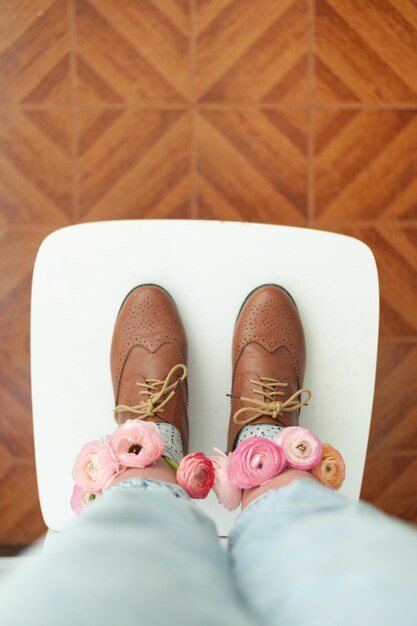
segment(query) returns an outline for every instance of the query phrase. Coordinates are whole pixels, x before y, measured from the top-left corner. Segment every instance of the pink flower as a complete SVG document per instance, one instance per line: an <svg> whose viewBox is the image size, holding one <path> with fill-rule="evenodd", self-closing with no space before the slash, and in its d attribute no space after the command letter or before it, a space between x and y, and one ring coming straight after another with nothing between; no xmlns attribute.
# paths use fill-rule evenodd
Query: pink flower
<svg viewBox="0 0 417 626"><path fill-rule="evenodd" d="M277 445L281 446L282 437L283 437L285 430L284 428L282 431L281 431L274 437L273 442Z"/></svg>
<svg viewBox="0 0 417 626"><path fill-rule="evenodd" d="M236 509L240 504L242 497L242 489L231 483L228 477L227 468L231 453L228 456L217 448L214 448L215 455L210 457L213 464L214 472L214 476L213 491L215 492L218 502L230 511Z"/></svg>
<svg viewBox="0 0 417 626"><path fill-rule="evenodd" d="M323 451L321 460L317 466L313 468L312 473L319 481L327 486L336 490L340 488L345 478L345 463L342 456L339 451L333 448L329 443L324 443L322 447Z"/></svg>
<svg viewBox="0 0 417 626"><path fill-rule="evenodd" d="M214 479L214 470L212 461L201 452L198 452L188 455L183 458L180 463L177 470L176 476L178 484L193 498L200 499L206 498L213 485Z"/></svg>
<svg viewBox="0 0 417 626"><path fill-rule="evenodd" d="M133 467L144 468L156 462L162 454L164 449L164 443L159 430L155 423L129 419L118 427L116 431L108 438L108 443L114 453L119 464L126 467Z"/></svg>
<svg viewBox="0 0 417 626"><path fill-rule="evenodd" d="M322 454L322 446L319 440L315 435L305 428L295 426L285 428L283 432L278 434L274 439L274 443L280 446L283 450L289 466L296 469L309 470L313 468L320 461Z"/></svg>
<svg viewBox="0 0 417 626"><path fill-rule="evenodd" d="M118 464L112 452L106 444L98 440L94 440L84 445L76 459L72 472L73 481L86 492L97 492L103 490L118 470Z"/></svg>
<svg viewBox="0 0 417 626"><path fill-rule="evenodd" d="M239 444L230 457L228 464L228 476L230 481L234 484L243 489L262 485L281 472L285 468L286 464L285 456L281 448L271 441L262 437L250 437Z"/></svg>
<svg viewBox="0 0 417 626"><path fill-rule="evenodd" d="M78 516L87 504L101 494L101 492L94 492L84 491L79 485L75 484L70 502L72 508Z"/></svg>

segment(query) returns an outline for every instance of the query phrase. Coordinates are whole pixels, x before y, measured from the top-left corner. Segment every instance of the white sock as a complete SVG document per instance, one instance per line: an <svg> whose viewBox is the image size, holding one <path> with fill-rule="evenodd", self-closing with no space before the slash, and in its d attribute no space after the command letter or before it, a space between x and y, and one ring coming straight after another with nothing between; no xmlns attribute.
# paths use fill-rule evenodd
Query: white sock
<svg viewBox="0 0 417 626"><path fill-rule="evenodd" d="M248 424L241 429L237 435L233 446L232 450L234 450L240 442L254 436L257 437L263 437L268 439L272 441L276 435L284 429L284 426L277 425L268 423L258 423L253 425L252 424Z"/></svg>
<svg viewBox="0 0 417 626"><path fill-rule="evenodd" d="M155 422L159 429L164 442L164 450L163 454L176 463L179 464L184 455L183 450L182 438L178 429L171 424L164 422Z"/></svg>

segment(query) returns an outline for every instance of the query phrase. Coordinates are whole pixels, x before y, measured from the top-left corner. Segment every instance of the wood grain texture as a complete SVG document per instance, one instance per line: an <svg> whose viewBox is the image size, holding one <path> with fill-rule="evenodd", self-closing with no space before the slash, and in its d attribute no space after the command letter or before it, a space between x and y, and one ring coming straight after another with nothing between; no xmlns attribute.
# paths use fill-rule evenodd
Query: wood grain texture
<svg viewBox="0 0 417 626"><path fill-rule="evenodd" d="M369 246L375 257L378 270L380 294L380 338L407 337L417 338L417 226L392 226L376 224L372 227L351 227L335 226L332 230L357 238Z"/></svg>
<svg viewBox="0 0 417 626"><path fill-rule="evenodd" d="M137 0L129 3L116 0L84 0L77 3L77 55L82 70L78 78L78 102L83 103L110 103L119 102L152 105L183 103L190 99L191 82L189 2L175 3L153 2L149 0Z"/></svg>
<svg viewBox="0 0 417 626"><path fill-rule="evenodd" d="M0 109L0 224L11 223L53 223L65 225L71 221L73 208L73 166L71 112L65 109L8 109Z"/></svg>
<svg viewBox="0 0 417 626"><path fill-rule="evenodd" d="M272 0L236 0L232 2L203 2L197 2L197 37L196 82L198 99L202 102L225 102L235 104L292 102L297 103L307 103L307 3L303 0L283 0L279 2Z"/></svg>
<svg viewBox="0 0 417 626"><path fill-rule="evenodd" d="M226 219L243 219L247 221L271 221L278 223L303 225L306 221L307 202L306 191L307 170L306 139L307 116L305 111L202 111L197 120L198 182L199 217Z"/></svg>
<svg viewBox="0 0 417 626"><path fill-rule="evenodd" d="M33 265L40 244L53 228L15 227L11 228L0 228L0 298L0 404L2 408L0 423L0 463L16 459L33 462L33 438L31 406L30 369L29 357L30 349L30 299Z"/></svg>
<svg viewBox="0 0 417 626"><path fill-rule="evenodd" d="M40 8L29 0L13 0L13 2L1 1L0 38L0 103L51 104L69 104L71 99L70 86L70 44L68 4L66 0L45 0Z"/></svg>
<svg viewBox="0 0 417 626"><path fill-rule="evenodd" d="M415 341L402 342L382 340L379 347L376 389L367 458L361 496L389 513L394 513L408 521L417 522L417 431L416 427L417 417L417 388L415 382L415 373L417 369L417 345ZM398 394L392 393L395 388L401 390Z"/></svg>
<svg viewBox="0 0 417 626"><path fill-rule="evenodd" d="M1 534L2 545L30 544L44 534L47 530L43 521L39 505L35 468L33 461L29 462L14 460L9 462L0 462L0 509L2 511Z"/></svg>
<svg viewBox="0 0 417 626"><path fill-rule="evenodd" d="M192 218L253 221L327 229L357 237L371 247L378 265L381 293L380 347L374 412L362 496L386 511L417 523L415 382L417 337L417 6L415 0L135 0L45 0L40 8L29 0L0 1L0 400L2 408L0 423L0 544L28 544L44 531L36 491L30 393L29 334L31 272L38 245L49 232L66 224L105 219L146 218Z"/></svg>
<svg viewBox="0 0 417 626"><path fill-rule="evenodd" d="M323 223L330 221L393 220L417 220L417 110L326 110L318 110L315 115L316 123L315 145L316 151L315 168L315 217Z"/></svg>
<svg viewBox="0 0 417 626"><path fill-rule="evenodd" d="M41 242L53 228L26 226L0 228L0 404L2 408L0 423L0 509L2 513L0 519L0 544L29 544L45 531L38 500L34 462L29 353L30 349L29 325L30 321L30 298L33 264L38 249Z"/></svg>
<svg viewBox="0 0 417 626"><path fill-rule="evenodd" d="M315 2L315 53L317 61L317 73L315 83L315 102L357 102L372 103L415 102L417 98L417 3L407 0L402 1L390 0L321 0Z"/></svg>
<svg viewBox="0 0 417 626"><path fill-rule="evenodd" d="M93 109L80 111L79 119L80 137L80 205L83 220L136 218L147 217L190 217L190 160L191 126L190 113L181 111L114 111L105 113Z"/></svg>

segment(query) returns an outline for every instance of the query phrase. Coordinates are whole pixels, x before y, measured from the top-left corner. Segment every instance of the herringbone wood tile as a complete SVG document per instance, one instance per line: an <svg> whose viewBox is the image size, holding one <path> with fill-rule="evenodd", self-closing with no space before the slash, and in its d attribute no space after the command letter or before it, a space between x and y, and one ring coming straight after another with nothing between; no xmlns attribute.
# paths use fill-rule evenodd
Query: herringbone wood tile
<svg viewBox="0 0 417 626"><path fill-rule="evenodd" d="M315 216L323 224L329 221L409 220L417 218L417 110L351 110L336 109L315 111Z"/></svg>
<svg viewBox="0 0 417 626"><path fill-rule="evenodd" d="M375 257L378 269L380 292L380 332L382 337L417 337L417 226L406 226L402 227L376 224L372 227L353 227L335 226L330 229L357 238L369 246Z"/></svg>
<svg viewBox="0 0 417 626"><path fill-rule="evenodd" d="M2 513L0 520L0 544L23 544L31 542L45 531L39 507L34 462L29 353L30 339L29 335L31 282L34 259L41 242L53 228L26 227L0 228L0 403L1 407L0 432L0 509Z"/></svg>
<svg viewBox="0 0 417 626"><path fill-rule="evenodd" d="M29 334L30 292L31 280L29 271L24 274L15 287L6 295L2 290L0 309L0 369L1 373L0 386L0 399L2 410L2 418L0 422L0 462L11 461L16 458L29 460L33 461L33 436L30 391L29 352ZM6 247L11 242L5 242L7 236L0 239L0 244Z"/></svg>
<svg viewBox="0 0 417 626"><path fill-rule="evenodd" d="M45 0L39 7L30 0L13 0L13 2L1 2L0 39L0 103L51 104L69 104L71 99L70 84L70 22L67 0Z"/></svg>
<svg viewBox="0 0 417 626"><path fill-rule="evenodd" d="M72 219L73 169L71 111L66 109L40 110L7 109L0 109L0 223L45 223L68 224Z"/></svg>
<svg viewBox="0 0 417 626"><path fill-rule="evenodd" d="M154 2L150 0L137 0L133 2L120 2L116 0L83 0L77 3L77 42L78 70L77 97L81 104L123 103L141 105L155 105L183 103L191 99L191 78L189 1Z"/></svg>
<svg viewBox="0 0 417 626"><path fill-rule="evenodd" d="M417 369L417 341L405 342L381 340L379 347L375 400L362 491L362 497L389 513L397 515L411 522L417 522L417 501L416 497L417 487L417 387L415 381L415 376Z"/></svg>
<svg viewBox="0 0 417 626"><path fill-rule="evenodd" d="M307 113L303 110L272 111L268 110L207 111L200 112L197 121L198 204L198 216L202 218L232 219L301 225L305 223L307 207L306 189L307 171Z"/></svg>
<svg viewBox="0 0 417 626"><path fill-rule="evenodd" d="M33 462L14 460L7 462L0 462L0 509L2 513L0 528L0 544L5 545L18 545L31 543L46 532L39 505L35 467Z"/></svg>
<svg viewBox="0 0 417 626"><path fill-rule="evenodd" d="M178 111L107 111L92 109L80 111L79 119L80 135L80 202L83 220L135 218L144 217L160 218L167 217L187 218L191 216L190 199L190 169L191 122L189 113Z"/></svg>
<svg viewBox="0 0 417 626"><path fill-rule="evenodd" d="M31 280L35 256L42 241L53 228L26 228L0 228L0 370L0 404L1 408L0 431L0 463L10 461L14 458L33 462L33 440L31 402L29 352L30 340L29 333Z"/></svg>
<svg viewBox="0 0 417 626"><path fill-rule="evenodd" d="M204 0L197 3L196 18L197 46L196 87L198 100L205 103L221 102L235 105L259 103L267 104L287 102L296 103L307 103L307 3L303 0L257 0L236 0L229 2L218 0L208 2Z"/></svg>
<svg viewBox="0 0 417 626"><path fill-rule="evenodd" d="M318 102L361 102L372 103L417 102L417 7L416 2L391 0L366 1L360 0L315 0L315 41L316 71L314 99Z"/></svg>

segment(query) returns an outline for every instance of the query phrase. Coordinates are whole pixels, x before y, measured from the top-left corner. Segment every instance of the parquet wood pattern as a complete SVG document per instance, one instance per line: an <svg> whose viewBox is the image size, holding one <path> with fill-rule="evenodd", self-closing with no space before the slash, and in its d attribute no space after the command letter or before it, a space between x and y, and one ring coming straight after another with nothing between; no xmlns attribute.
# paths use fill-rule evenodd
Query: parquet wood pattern
<svg viewBox="0 0 417 626"><path fill-rule="evenodd" d="M307 98L307 56L308 36L306 4L304 0L283 0L276 2L269 0L236 0L225 7L223 2L218 3L218 11L211 14L208 22L206 6L206 2L197 3L197 32L196 89L199 102L227 102L234 105L254 103L258 104L287 103L305 103Z"/></svg>
<svg viewBox="0 0 417 626"><path fill-rule="evenodd" d="M417 514L417 502L416 498L417 482L417 462L416 458L417 440L417 387L415 383L415 373L417 369L417 346L414 340L400 343L385 339L381 341L379 349L377 385L369 444L362 491L362 497L388 512L397 514L404 519L416 522ZM398 395L392 392L395 388L399 391Z"/></svg>
<svg viewBox="0 0 417 626"><path fill-rule="evenodd" d="M207 110L200 113L197 120L197 157L198 179L204 182L198 193L198 205L203 204L199 212L200 217L223 219L223 210L205 199L207 186L223 196L233 211L235 219L258 222L271 221L284 224L305 225L307 216L307 115L305 110L288 110L284 111L270 110L229 110L223 111Z"/></svg>
<svg viewBox="0 0 417 626"><path fill-rule="evenodd" d="M6 108L0 110L0 165L1 169L0 186L1 201L0 208L0 224L46 223L69 224L72 218L72 193L73 189L72 174L73 163L71 125L71 111L64 109L42 109Z"/></svg>
<svg viewBox="0 0 417 626"><path fill-rule="evenodd" d="M133 3L122 3L115 0L91 0L77 3L77 54L87 68L91 68L98 80L110 86L118 99L126 103L154 105L182 103L190 99L190 76L188 20L184 19L178 23L178 14L166 9L162 11L160 7L163 3L155 3L145 0ZM80 103L93 102L103 103L98 93L90 92L90 82L82 81L79 85L78 99ZM182 3L184 9L187 3Z"/></svg>
<svg viewBox="0 0 417 626"><path fill-rule="evenodd" d="M315 162L316 180L316 217L324 224L329 221L353 221L381 219L404 220L417 220L417 110L320 110L316 112L316 158Z"/></svg>
<svg viewBox="0 0 417 626"><path fill-rule="evenodd" d="M316 16L315 25L315 51L320 64L317 69L315 99L320 102L343 102L386 103L415 102L417 98L417 75L415 69L417 61L417 49L415 44L417 35L417 4L409 0L383 0L364 2L360 0L320 0L315 3ZM337 79L333 87L333 76Z"/></svg>
<svg viewBox="0 0 417 626"><path fill-rule="evenodd" d="M70 84L70 59L71 47L69 6L67 0L47 0L42 3L42 9L37 10L30 0L20 0L10 3L2 2L2 16L0 22L0 103L17 104L46 104L50 105L69 104L71 99Z"/></svg>
<svg viewBox="0 0 417 626"><path fill-rule="evenodd" d="M357 237L371 247L378 263L381 292L381 323L375 403L362 496L388 512L417 523L417 417L416 412L417 328L417 6L416 0L201 0L45 0L40 9L29 0L3 3L0 21L0 403L0 544L28 544L44 531L36 491L30 397L29 330L31 273L36 252L46 234L64 225L93 220L135 218L190 218L254 221L325 229Z"/></svg>
<svg viewBox="0 0 417 626"><path fill-rule="evenodd" d="M80 142L79 161L80 183L80 206L82 219L114 219L114 207L118 207L118 218L133 218L139 214L144 217L164 217L163 205L172 206L183 205L185 212L189 206L190 151L191 137L191 114L187 111L140 111L136 110L112 111L107 115L100 111L88 109L79 111ZM182 213L181 217L189 217L190 213Z"/></svg>

